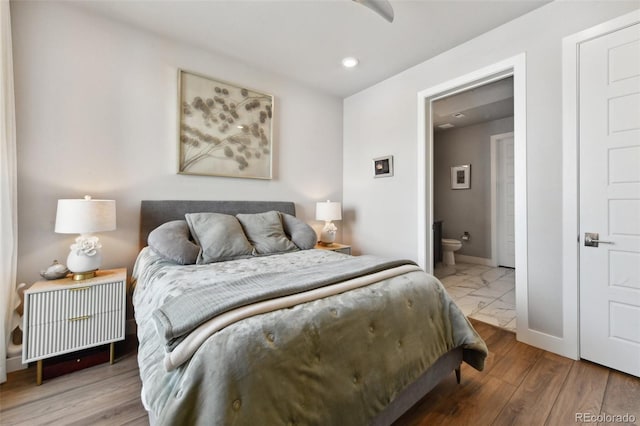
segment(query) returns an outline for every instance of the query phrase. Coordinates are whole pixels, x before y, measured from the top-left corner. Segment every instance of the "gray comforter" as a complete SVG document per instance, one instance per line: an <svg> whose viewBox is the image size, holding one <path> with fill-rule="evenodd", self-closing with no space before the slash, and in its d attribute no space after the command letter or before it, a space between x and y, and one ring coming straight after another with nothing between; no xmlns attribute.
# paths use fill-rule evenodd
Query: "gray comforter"
<svg viewBox="0 0 640 426"><path fill-rule="evenodd" d="M264 424L365 425L403 389L423 373L440 356L455 347L464 347L464 360L478 369L483 369L486 346L435 278L421 271L413 271L347 292L248 318L230 325L209 337L185 364L168 373L163 366L165 339L157 332L152 316L162 307L206 285L236 277L249 277L255 274L298 270L324 264L329 269L346 256L334 252L311 250L217 264L180 266L168 263L146 248L140 254L134 272L136 283L134 301L140 346L138 354L145 406L159 424Z"/></svg>
<svg viewBox="0 0 640 426"><path fill-rule="evenodd" d="M170 299L155 311L153 315L158 333L166 339L168 350L172 350L183 337L207 320L239 307L262 301L304 292L392 268L397 266L415 263L405 260L390 260L373 256L365 256L349 257L331 262L329 266L325 264L314 265L306 268L273 272L260 272L246 276L234 276L201 286L179 297Z"/></svg>

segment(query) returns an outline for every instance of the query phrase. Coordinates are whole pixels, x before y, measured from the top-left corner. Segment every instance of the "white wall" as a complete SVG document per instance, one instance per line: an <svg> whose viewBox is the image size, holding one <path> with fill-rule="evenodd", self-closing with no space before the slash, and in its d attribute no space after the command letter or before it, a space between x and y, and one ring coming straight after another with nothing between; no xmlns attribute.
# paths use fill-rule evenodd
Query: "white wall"
<svg viewBox="0 0 640 426"><path fill-rule="evenodd" d="M562 147L561 50L563 37L638 8L638 2L597 1L561 2L556 1L442 54L346 99L344 103L344 184L343 188L344 206L350 213L343 222L345 239L354 245L354 252L407 257L417 261L417 128L418 112L417 93L455 78L521 53L526 52L527 80L528 261L529 328L556 336L562 336L561 240L562 234ZM394 154L394 178L372 179L371 159L386 154Z"/></svg>
<svg viewBox="0 0 640 426"><path fill-rule="evenodd" d="M103 267L132 267L138 248L139 205L141 199L186 199L283 200L294 201L301 218L313 224L315 202L324 199L342 200L342 102L279 76L262 72L242 63L182 44L94 15L61 2L22 2L12 2L15 86L17 117L19 241L18 282L32 282L39 278L38 272L56 259L64 262L74 236L53 233L57 199L81 197L86 194L117 200L117 231L100 234L104 246ZM176 174L176 143L177 67L254 88L275 95L274 144L274 179L270 181L181 175ZM318 168L318 159L330 159Z"/></svg>

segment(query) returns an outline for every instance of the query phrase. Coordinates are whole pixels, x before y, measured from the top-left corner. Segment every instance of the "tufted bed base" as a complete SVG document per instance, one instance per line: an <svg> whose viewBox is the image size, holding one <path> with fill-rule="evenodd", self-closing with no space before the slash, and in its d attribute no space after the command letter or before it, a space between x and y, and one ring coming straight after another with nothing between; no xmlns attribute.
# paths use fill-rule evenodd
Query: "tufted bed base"
<svg viewBox="0 0 640 426"><path fill-rule="evenodd" d="M442 356L417 380L400 393L386 408L373 419L370 426L388 426L398 419L444 379L448 376L455 370L456 378L459 385L460 381L460 367L462 360L463 352L461 348L455 348ZM159 424L152 411L148 411L150 426L154 426Z"/></svg>
<svg viewBox="0 0 640 426"><path fill-rule="evenodd" d="M371 423L371 425L380 426L390 425L412 407L445 378L455 370L456 378L458 385L460 382L460 368L463 357L463 352L462 348L456 348L443 355L417 380L410 385L395 398Z"/></svg>
<svg viewBox="0 0 640 426"><path fill-rule="evenodd" d="M150 231L161 224L171 220L184 218L184 213L203 212L213 212L229 214L246 213L256 213L275 210L295 215L295 204L290 202L230 201L150 200L144 200L141 204L140 247L146 246L147 237ZM459 384L460 381L460 366L463 359L463 350L460 346L439 357L428 370L396 396L372 421L371 425L390 425L434 388L437 384L454 371ZM162 419L156 419L153 411L149 410L150 425L163 424Z"/></svg>

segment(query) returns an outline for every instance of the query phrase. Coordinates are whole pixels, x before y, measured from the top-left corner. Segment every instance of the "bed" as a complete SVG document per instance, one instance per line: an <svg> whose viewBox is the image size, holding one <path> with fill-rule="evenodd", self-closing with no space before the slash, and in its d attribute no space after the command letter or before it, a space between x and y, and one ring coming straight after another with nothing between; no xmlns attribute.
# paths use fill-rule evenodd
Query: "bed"
<svg viewBox="0 0 640 426"><path fill-rule="evenodd" d="M363 256L354 257L326 250L316 250L309 247L307 226L295 220L295 205L291 202L142 200L141 211L140 253L133 271L134 294L133 299L139 342L138 358L142 383L142 399L152 425L177 424L309 424L390 425L443 379L455 371L459 382L459 367L463 361L482 371L487 351L485 344L437 280L410 262ZM231 238L205 234L214 228L226 232L235 226L236 217L253 250L240 256L220 255L218 244ZM277 249L264 243L263 236L273 237L272 229L265 234L260 227L277 227L276 213L287 241L278 233ZM159 230L179 223L183 232L186 217L190 242L179 242L175 232L161 235ZM173 254L173 242L189 246L186 260ZM159 237L170 243L168 249L158 244ZM242 303L227 302L230 293ZM196 264L190 263L197 252Z"/></svg>

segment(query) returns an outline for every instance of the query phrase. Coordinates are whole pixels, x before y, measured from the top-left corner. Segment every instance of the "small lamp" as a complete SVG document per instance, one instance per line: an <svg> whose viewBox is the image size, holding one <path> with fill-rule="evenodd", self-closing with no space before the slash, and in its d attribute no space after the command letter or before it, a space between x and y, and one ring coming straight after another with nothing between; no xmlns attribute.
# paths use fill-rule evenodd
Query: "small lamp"
<svg viewBox="0 0 640 426"><path fill-rule="evenodd" d="M97 232L116 230L116 219L115 200L95 200L86 195L83 199L58 199L55 229L55 233L68 233L81 234L70 247L70 252L67 259L67 267L73 274L73 279L77 281L93 277L100 266L102 258L101 253L101 245L98 238L90 234Z"/></svg>
<svg viewBox="0 0 640 426"><path fill-rule="evenodd" d="M320 243L324 245L332 245L335 239L337 228L332 222L334 220L341 220L341 202L331 202L328 200L325 202L319 202L316 206L316 220L325 220L325 225L321 232L320 239Z"/></svg>

